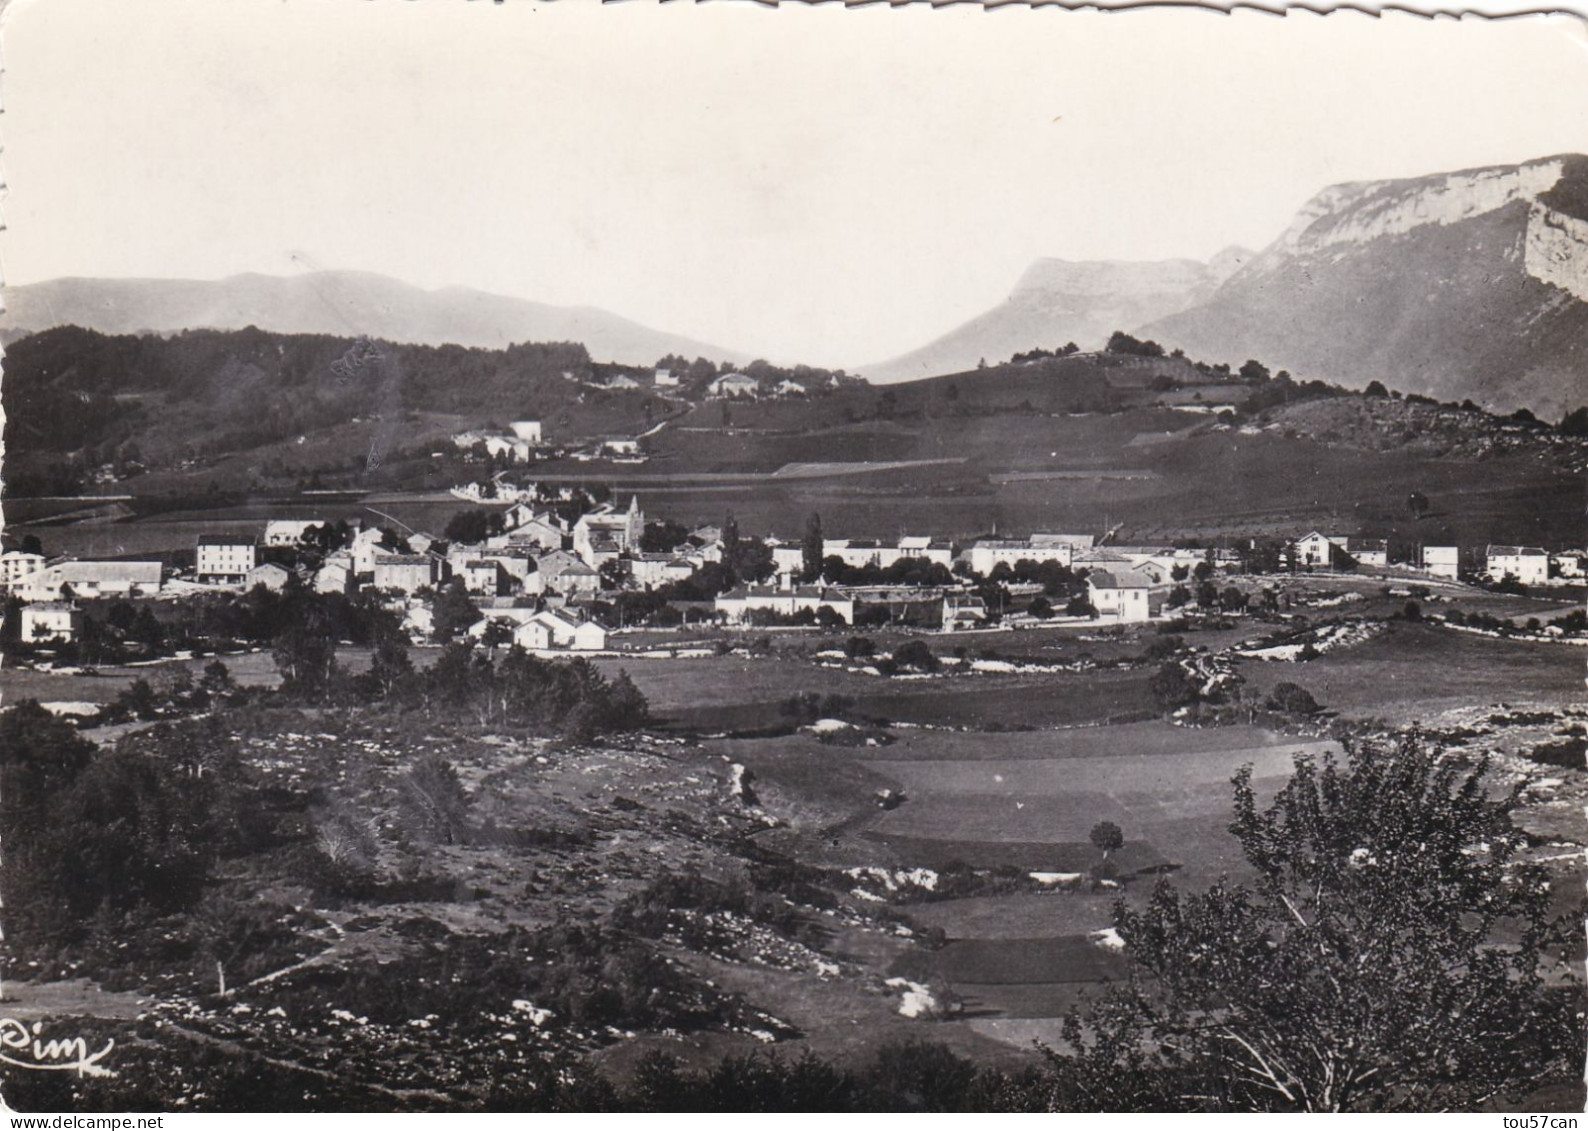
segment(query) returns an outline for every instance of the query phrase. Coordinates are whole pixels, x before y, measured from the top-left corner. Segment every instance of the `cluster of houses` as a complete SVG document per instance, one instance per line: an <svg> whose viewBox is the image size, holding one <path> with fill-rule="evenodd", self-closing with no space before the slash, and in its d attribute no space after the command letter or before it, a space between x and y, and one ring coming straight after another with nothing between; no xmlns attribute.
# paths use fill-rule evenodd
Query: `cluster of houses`
<svg viewBox="0 0 1588 1131"><path fill-rule="evenodd" d="M1440 579L1457 580L1463 575L1461 547L1454 545L1421 545L1410 562L1391 563L1386 541L1333 535L1313 531L1289 545L1295 568L1309 570L1366 567L1386 568L1398 563ZM1588 573L1585 564L1588 554L1580 550L1552 551L1536 546L1488 544L1479 563L1471 570L1498 584L1509 578L1526 586L1580 583Z"/></svg>
<svg viewBox="0 0 1588 1131"><path fill-rule="evenodd" d="M636 497L624 508L606 502L568 521L537 492L528 492L503 510L500 529L477 543L447 542L416 531L399 538L377 527L352 524L348 542L325 553L300 557L321 519L269 520L261 535L212 533L197 538L192 576L176 576L160 561L50 561L40 554L11 549L0 556L0 592L22 599L25 640L73 640L82 626L77 600L151 598L223 588L282 590L293 577L323 594L368 588L407 611L415 631L428 627L428 597L454 579L470 594L483 617L469 632L495 642L508 638L528 649L604 649L609 630L581 611L605 589L659 589L687 579L723 556L719 529L703 527L669 552L644 550L645 516ZM1241 551L1102 544L1091 534L1037 532L1023 538L987 537L962 548L926 535L893 539L823 539L821 559L886 570L904 561L936 564L958 576L935 585L806 583L806 544L768 539L774 573L768 584L741 585L717 596L708 610L717 622L735 624L806 618L825 624L854 624L861 605L939 605L944 630L971 628L990 619L983 599L971 591L970 578L996 578L1024 563L1055 563L1084 576L1088 601L1100 621L1142 623L1163 615L1176 586L1204 565L1225 573L1244 566ZM1306 571L1407 566L1439 579L1480 574L1497 583L1510 578L1527 586L1580 582L1587 576L1583 552L1554 552L1531 546L1490 545L1464 567L1459 546L1421 546L1410 563L1391 563L1387 542L1313 531L1286 544L1287 566ZM527 443L539 442L538 423L517 421L514 434Z"/></svg>

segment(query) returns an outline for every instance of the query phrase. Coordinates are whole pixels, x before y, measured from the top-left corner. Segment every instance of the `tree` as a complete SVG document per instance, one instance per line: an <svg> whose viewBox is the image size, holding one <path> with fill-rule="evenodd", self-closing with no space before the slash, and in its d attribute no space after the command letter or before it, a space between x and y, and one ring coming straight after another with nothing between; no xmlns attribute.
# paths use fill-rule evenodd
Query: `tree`
<svg viewBox="0 0 1588 1131"><path fill-rule="evenodd" d="M1090 832L1090 842L1102 852L1105 861L1124 844L1123 832L1118 825L1109 821L1101 821L1094 825Z"/></svg>
<svg viewBox="0 0 1588 1131"><path fill-rule="evenodd" d="M1294 715L1313 715L1321 709L1312 695L1300 686L1292 682L1285 681L1276 684L1269 695L1265 705L1271 710Z"/></svg>
<svg viewBox="0 0 1588 1131"><path fill-rule="evenodd" d="M1268 380L1270 373L1269 369L1260 362L1254 359L1249 359L1240 367L1238 374L1243 380L1251 382L1260 382Z"/></svg>
<svg viewBox="0 0 1588 1131"><path fill-rule="evenodd" d="M273 657L283 680L283 692L312 700L321 698L329 687L335 667L335 655L333 643L319 627L299 624L289 628L277 635L273 642Z"/></svg>
<svg viewBox="0 0 1588 1131"><path fill-rule="evenodd" d="M481 619L481 614L460 579L454 577L439 590L432 604L432 635L435 640L442 642L450 641L460 631L466 629Z"/></svg>
<svg viewBox="0 0 1588 1131"><path fill-rule="evenodd" d="M1584 406L1567 413L1562 419L1557 429L1562 435L1575 436L1588 436L1588 406Z"/></svg>
<svg viewBox="0 0 1588 1131"><path fill-rule="evenodd" d="M503 513L480 508L458 511L448 521L442 533L448 541L469 545L483 543L488 538L501 533L504 528Z"/></svg>
<svg viewBox="0 0 1588 1131"><path fill-rule="evenodd" d="M1195 703L1200 696L1200 687L1196 680L1178 663L1170 661L1161 665L1150 681L1150 690L1163 710L1172 711Z"/></svg>
<svg viewBox="0 0 1588 1131"><path fill-rule="evenodd" d="M1408 495L1407 502L1408 510L1416 520L1421 520L1427 513L1430 507L1429 500L1421 492L1413 491Z"/></svg>
<svg viewBox="0 0 1588 1131"><path fill-rule="evenodd" d="M1363 391L1363 396L1371 398L1388 398L1389 394L1385 386L1379 380L1372 380Z"/></svg>
<svg viewBox="0 0 1588 1131"><path fill-rule="evenodd" d="M802 546L802 580L809 582L818 580L822 576L823 562L823 552L825 544L820 516L812 511L807 520Z"/></svg>
<svg viewBox="0 0 1588 1131"><path fill-rule="evenodd" d="M1550 918L1550 891L1543 868L1519 859L1527 838L1511 821L1522 787L1491 800L1487 761L1465 766L1416 734L1383 744L1347 743L1347 764L1298 758L1290 781L1267 808L1259 808L1249 765L1235 775L1233 832L1256 878L1250 885L1221 880L1202 894L1182 894L1163 881L1144 908L1118 903L1114 918L1131 967L1128 983L1110 992L1086 1020L1072 1014L1065 1035L1078 1054L1053 1059L1064 1075L1087 1085L1086 1110L1166 1105L1219 1110L1374 1111L1469 1110L1509 1090L1535 1086L1552 1072L1575 1076L1579 1066L1575 989L1554 993L1545 984L1546 973L1574 983L1568 952L1571 925Z"/></svg>

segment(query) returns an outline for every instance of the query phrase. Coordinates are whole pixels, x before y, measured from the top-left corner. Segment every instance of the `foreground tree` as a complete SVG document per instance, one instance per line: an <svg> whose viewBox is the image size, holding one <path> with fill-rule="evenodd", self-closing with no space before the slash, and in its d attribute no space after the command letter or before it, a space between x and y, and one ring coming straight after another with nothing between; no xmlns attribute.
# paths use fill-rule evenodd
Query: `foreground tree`
<svg viewBox="0 0 1588 1131"><path fill-rule="evenodd" d="M1070 1093L1064 1101L1079 1107L1329 1111L1470 1110L1492 1096L1534 1085L1580 1058L1579 988L1566 961L1567 927L1550 919L1548 882L1542 870L1516 859L1526 840L1509 819L1520 792L1491 800L1486 763L1465 769L1415 735L1389 748L1355 745L1346 765L1297 759L1294 776L1269 808L1259 809L1249 767L1236 775L1234 833L1258 879L1250 886L1221 881L1203 894L1185 896L1163 882L1143 909L1118 905L1114 918L1132 964L1130 984L1108 995L1086 1022L1072 1015L1066 1031L1076 1057L1052 1056ZM1554 988L1545 988L1544 972L1553 964Z"/></svg>

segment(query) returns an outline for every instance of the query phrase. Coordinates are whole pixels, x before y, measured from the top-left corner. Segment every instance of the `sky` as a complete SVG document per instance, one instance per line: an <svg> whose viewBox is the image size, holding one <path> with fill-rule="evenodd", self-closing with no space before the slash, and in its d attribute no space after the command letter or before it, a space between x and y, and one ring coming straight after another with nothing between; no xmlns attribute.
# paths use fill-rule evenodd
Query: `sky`
<svg viewBox="0 0 1588 1131"><path fill-rule="evenodd" d="M756 4L400 3L393 0L13 0L0 31L4 65L0 157L6 184L0 270L10 285L66 276L205 278L337 268L374 271L429 288L456 284L554 304L598 306L655 327L779 361L857 367L913 349L1001 301L1031 260L1205 258L1230 245L1265 246L1319 188L1341 181L1409 176L1588 150L1588 31L1569 16L1499 21L1156 10L1109 13L1020 8L764 7Z"/></svg>

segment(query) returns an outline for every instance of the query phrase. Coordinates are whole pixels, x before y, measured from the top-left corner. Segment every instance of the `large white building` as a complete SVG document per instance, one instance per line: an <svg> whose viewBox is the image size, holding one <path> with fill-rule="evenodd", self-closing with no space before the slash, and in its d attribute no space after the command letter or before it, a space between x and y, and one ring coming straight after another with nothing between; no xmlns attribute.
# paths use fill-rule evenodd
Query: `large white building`
<svg viewBox="0 0 1588 1131"><path fill-rule="evenodd" d="M1489 545L1486 552L1486 571L1491 580L1498 582L1508 575L1525 585L1539 585L1547 582L1549 575L1549 554L1543 548L1527 546Z"/></svg>
<svg viewBox="0 0 1588 1131"><path fill-rule="evenodd" d="M1035 533L1026 539L982 539L970 547L967 557L972 572L986 578L1000 563L1012 567L1022 559L1036 563L1056 562L1067 567L1071 566L1078 555L1090 549L1094 543L1093 535Z"/></svg>
<svg viewBox="0 0 1588 1131"><path fill-rule="evenodd" d="M43 555L19 550L11 550L0 554L0 591L8 592L24 578L44 568L46 560Z"/></svg>
<svg viewBox="0 0 1588 1131"><path fill-rule="evenodd" d="M1455 580L1459 578L1459 546L1423 546L1421 552L1421 565L1423 570L1433 576Z"/></svg>
<svg viewBox="0 0 1588 1131"><path fill-rule="evenodd" d="M12 592L28 601L54 601L69 597L84 599L103 597L154 597L162 591L163 565L158 561L135 562L117 561L67 561L30 573L15 585Z"/></svg>
<svg viewBox="0 0 1588 1131"><path fill-rule="evenodd" d="M520 440L533 444L541 444L543 439L541 422L537 420L511 421L510 427L515 437Z"/></svg>
<svg viewBox="0 0 1588 1131"><path fill-rule="evenodd" d="M213 584L244 584L251 570L258 564L256 540L249 536L223 535L204 535L199 538L197 544L195 573L199 582Z"/></svg>

